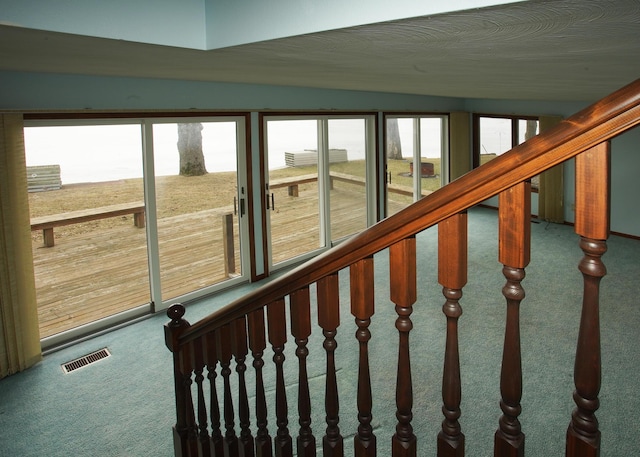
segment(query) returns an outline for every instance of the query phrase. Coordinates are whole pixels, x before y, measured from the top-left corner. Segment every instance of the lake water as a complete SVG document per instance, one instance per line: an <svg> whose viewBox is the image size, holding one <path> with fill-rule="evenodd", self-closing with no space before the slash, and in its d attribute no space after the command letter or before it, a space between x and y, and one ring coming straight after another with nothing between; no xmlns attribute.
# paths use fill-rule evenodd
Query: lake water
<svg viewBox="0 0 640 457"><path fill-rule="evenodd" d="M142 177L142 130L139 124L124 125L98 125L25 127L26 165L43 165L60 164L63 184L107 181ZM284 152L317 148L316 132L317 124L315 120L275 121L269 123L269 166L273 168L284 167ZM202 138L206 169L210 172L232 171L236 169L236 135L234 122L212 122L203 124ZM153 134L155 175L178 175L179 157L177 146L177 124L160 124L154 124ZM350 160L364 159L364 120L330 120L329 135L329 147L346 149ZM422 127L422 142L423 157L438 157L440 138L439 123ZM409 158L413 153L413 139L410 119L400 119L400 130L403 155Z"/></svg>

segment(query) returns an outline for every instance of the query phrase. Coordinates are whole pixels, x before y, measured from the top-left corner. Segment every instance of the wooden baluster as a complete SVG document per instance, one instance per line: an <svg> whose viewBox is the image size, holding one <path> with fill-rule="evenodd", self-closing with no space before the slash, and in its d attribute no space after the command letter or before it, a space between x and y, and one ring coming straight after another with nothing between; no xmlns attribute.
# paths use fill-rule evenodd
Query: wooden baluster
<svg viewBox="0 0 640 457"><path fill-rule="evenodd" d="M246 366L245 362L248 353L247 338L246 318L242 317L234 321L233 326L232 348L236 363L236 371L238 375L238 393L239 397L238 404L238 415L240 423L239 452L240 457L254 457L254 442L250 427L250 415L248 398L245 378Z"/></svg>
<svg viewBox="0 0 640 457"><path fill-rule="evenodd" d="M374 262L373 257L367 257L350 266L351 311L357 324L356 338L359 342L358 391L357 403L359 424L357 433L354 439L355 457L372 457L376 455L376 437L371 426L372 418L372 393L368 349L368 343L371 338L369 328L374 311Z"/></svg>
<svg viewBox="0 0 640 457"><path fill-rule="evenodd" d="M503 413L499 421L499 427L494 436L494 456L524 456L525 438L518 418L521 412L522 378L519 307L525 296L521 283L525 276L525 268L530 262L531 224L530 220L531 208L530 182L523 182L501 193L499 197L499 260L503 265L503 273L507 281L502 291L507 304L500 387L502 396L500 406Z"/></svg>
<svg viewBox="0 0 640 457"><path fill-rule="evenodd" d="M278 428L274 444L276 457L289 457L293 455L292 439L289 433L288 426L288 406L287 402L283 368L285 359L284 350L286 339L286 321L285 304L284 299L280 299L271 303L267 307L268 333L270 342L274 352L273 360L276 368L276 421Z"/></svg>
<svg viewBox="0 0 640 457"><path fill-rule="evenodd" d="M256 383L256 400L255 405L257 430L255 440L256 457L272 457L272 442L267 427L267 409L263 377L262 371L264 364L263 355L266 348L266 338L265 329L264 310L261 308L249 314L248 318L249 336L249 344L252 352Z"/></svg>
<svg viewBox="0 0 640 457"><path fill-rule="evenodd" d="M181 304L174 304L167 311L167 316L172 320L164 326L165 334L165 344L173 354L175 399L176 399L176 423L173 428L174 452L175 457L183 457L194 455L197 451L197 441L191 425L193 421L193 407L190 390L191 380L191 372L188 368L188 363L185 363L185 349L177 343L182 332L190 326L189 322L184 319L185 309Z"/></svg>
<svg viewBox="0 0 640 457"><path fill-rule="evenodd" d="M446 299L443 309L447 322L446 340L442 383L443 413L445 417L442 423L442 429L438 435L437 444L437 455L441 457L463 457L465 450L465 438L458 420L461 415L461 381L458 336L458 321L463 312L458 300L462 297L462 289L467 282L467 212L452 216L438 225L438 272L439 282L443 288L443 294Z"/></svg>
<svg viewBox="0 0 640 457"><path fill-rule="evenodd" d="M325 339L323 345L327 356L326 367L325 406L327 428L323 440L323 456L328 457L340 457L344 455L343 440L339 426L339 404L335 360L335 351L337 347L336 337L337 329L340 324L338 274L334 273L320 279L317 283L318 321L322 329Z"/></svg>
<svg viewBox="0 0 640 457"><path fill-rule="evenodd" d="M411 236L394 244L389 248L390 266L390 293L391 299L396 305L397 318L396 324L399 334L399 347L397 373L396 396L397 411L396 416L398 420L396 431L392 439L392 453L394 457L415 457L417 450L416 437L411 426L413 399L409 341L409 334L413 326L410 318L413 303L417 300L416 275L416 244L415 237Z"/></svg>
<svg viewBox="0 0 640 457"><path fill-rule="evenodd" d="M599 393L601 382L600 328L599 319L599 290L600 280L606 275L606 268L601 259L607 249L606 241L609 235L610 157L610 143L606 142L576 156L576 207L575 230L580 237L580 246L585 254L578 266L584 278L584 286L582 310L574 370L575 389L573 397L576 404L567 433L566 455L570 457L585 457L598 456L600 452L600 434L598 422L595 412L599 406Z"/></svg>
<svg viewBox="0 0 640 457"><path fill-rule="evenodd" d="M311 405L306 361L309 351L307 347L308 339L311 333L310 296L308 286L292 293L290 297L291 331L297 345L296 354L299 360L298 391L298 408L300 429L297 441L297 455L301 457L311 457L316 455L316 441L311 428Z"/></svg>
<svg viewBox="0 0 640 457"><path fill-rule="evenodd" d="M203 385L204 377L203 373L205 364L204 357L203 338L197 338L193 343L192 363L194 367L195 376L195 380L197 388L198 422L198 445L199 455L208 456L211 454L210 447L210 438L208 433L207 412L205 397Z"/></svg>
<svg viewBox="0 0 640 457"><path fill-rule="evenodd" d="M210 385L210 409L211 431L211 452L214 457L222 457L224 454L224 441L221 430L221 424L220 419L221 417L216 385L216 380L217 376L216 369L218 361L218 354L216 340L216 335L213 331L205 335L206 344L204 354L208 373L207 377Z"/></svg>
<svg viewBox="0 0 640 457"><path fill-rule="evenodd" d="M198 456L198 432L191 389L193 382L192 377L193 367L192 363L193 357L193 342L184 344L180 353L181 372L183 377L183 384L186 394L186 405L187 409L186 418L187 431L188 453L189 456Z"/></svg>
<svg viewBox="0 0 640 457"><path fill-rule="evenodd" d="M218 358L221 364L221 374L223 378L224 392L224 420L225 424L224 445L224 456L238 456L238 440L235 431L235 417L230 379L231 371L230 365L232 356L231 337L231 331L230 324L227 324L216 330L216 344L218 352Z"/></svg>

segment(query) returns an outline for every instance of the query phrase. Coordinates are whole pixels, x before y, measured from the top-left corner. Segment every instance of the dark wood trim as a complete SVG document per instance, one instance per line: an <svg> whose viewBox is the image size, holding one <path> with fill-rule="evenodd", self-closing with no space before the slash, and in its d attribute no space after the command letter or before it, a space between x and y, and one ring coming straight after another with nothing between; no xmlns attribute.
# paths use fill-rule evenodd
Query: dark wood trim
<svg viewBox="0 0 640 457"><path fill-rule="evenodd" d="M98 120L121 119L138 119L142 118L151 119L190 117L198 118L203 117L228 117L232 116L237 117L241 117L247 115L248 111L187 111L181 110L177 111L164 110L160 111L96 111L42 112L23 112L23 120L88 120L93 119Z"/></svg>
<svg viewBox="0 0 640 457"><path fill-rule="evenodd" d="M265 149L264 147L266 134L265 130L264 121L265 113L258 113L259 152L259 160L260 178L259 176L260 189L261 207L262 207L260 223L262 227L263 238L262 240L263 266L264 274L259 277L264 278L270 276L269 265L269 252L267 226L267 215L264 203L267 197L266 186L266 170Z"/></svg>

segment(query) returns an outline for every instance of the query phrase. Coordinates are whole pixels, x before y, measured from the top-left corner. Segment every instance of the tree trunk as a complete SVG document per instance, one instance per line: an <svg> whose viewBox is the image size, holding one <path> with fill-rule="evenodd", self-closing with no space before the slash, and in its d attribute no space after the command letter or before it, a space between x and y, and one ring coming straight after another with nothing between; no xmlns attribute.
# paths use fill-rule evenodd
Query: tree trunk
<svg viewBox="0 0 640 457"><path fill-rule="evenodd" d="M198 176L207 174L202 147L202 133L203 127L201 123L180 123L178 126L178 141L177 145L180 158L180 163L179 174L185 176Z"/></svg>
<svg viewBox="0 0 640 457"><path fill-rule="evenodd" d="M396 118L389 118L386 123L387 127L387 159L400 160L402 159L402 152L400 136L399 132L398 119Z"/></svg>

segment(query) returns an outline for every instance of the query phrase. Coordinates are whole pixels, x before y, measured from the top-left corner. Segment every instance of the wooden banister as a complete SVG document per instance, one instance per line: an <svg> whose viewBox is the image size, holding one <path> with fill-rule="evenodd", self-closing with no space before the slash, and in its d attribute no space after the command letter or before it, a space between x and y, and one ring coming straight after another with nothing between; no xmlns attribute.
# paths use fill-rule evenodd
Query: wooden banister
<svg viewBox="0 0 640 457"><path fill-rule="evenodd" d="M349 268L350 311L356 323L357 362L347 369L357 370L357 411L348 411L359 420L354 436L354 456L376 456L376 436L373 432L373 393L369 348L375 304L374 254L389 248L389 299L395 305L398 352L396 370L396 427L390 443L393 457L415 457L420 454L413 428L413 389L410 340L413 307L417 300L417 268L416 233L438 224L438 278L445 300L446 333L442 382L443 421L437 440L438 457L464 457L465 437L460 425L462 391L457 322L463 314L460 302L467 279L467 208L499 194L498 258L506 281L502 291L506 303L504 339L500 377L500 417L494 437L494 456L524 456L526 438L520 423L523 377L520 335L520 307L526 294L522 285L531 256L531 177L575 156L576 160L576 210L575 229L584 255L578 266L583 276L584 291L574 371L576 405L566 433L566 456L599 456L600 433L596 416L601 378L599 311L599 282L607 272L602 260L609 232L609 193L610 139L640 123L640 79L536 137L471 172L412 205L192 325L184 319L184 307L174 304L167 313L171 320L165 327L165 344L173 352L177 415L174 431L175 456L216 455L294 456L293 441L289 429L290 410L284 374L288 324L294 340L297 363L297 407L299 428L295 455L315 457L317 444L312 428L311 396L307 366L312 326L311 289L317 293L317 323L322 332L325 363L324 407L326 426L322 442L323 456L342 457L345 451L340 421L339 369L337 365L338 331L341 320L339 271ZM255 437L251 431L251 409L244 375L250 351L253 361L255 389ZM267 341L273 352L270 372L274 377L267 390L263 376ZM275 434L269 434L267 392L274 392L273 414ZM216 381L219 364L222 388L222 409L219 404ZM237 382L231 385L232 361L236 366ZM205 400L205 371L211 396Z"/></svg>
<svg viewBox="0 0 640 457"><path fill-rule="evenodd" d="M359 260L380 251L401 240L418 233L503 191L622 133L640 123L640 79L563 121L554 127L466 174L419 201L311 260L215 312L193 325L179 336L181 343L194 339L210 330L259 308L276 299L347 267Z"/></svg>

